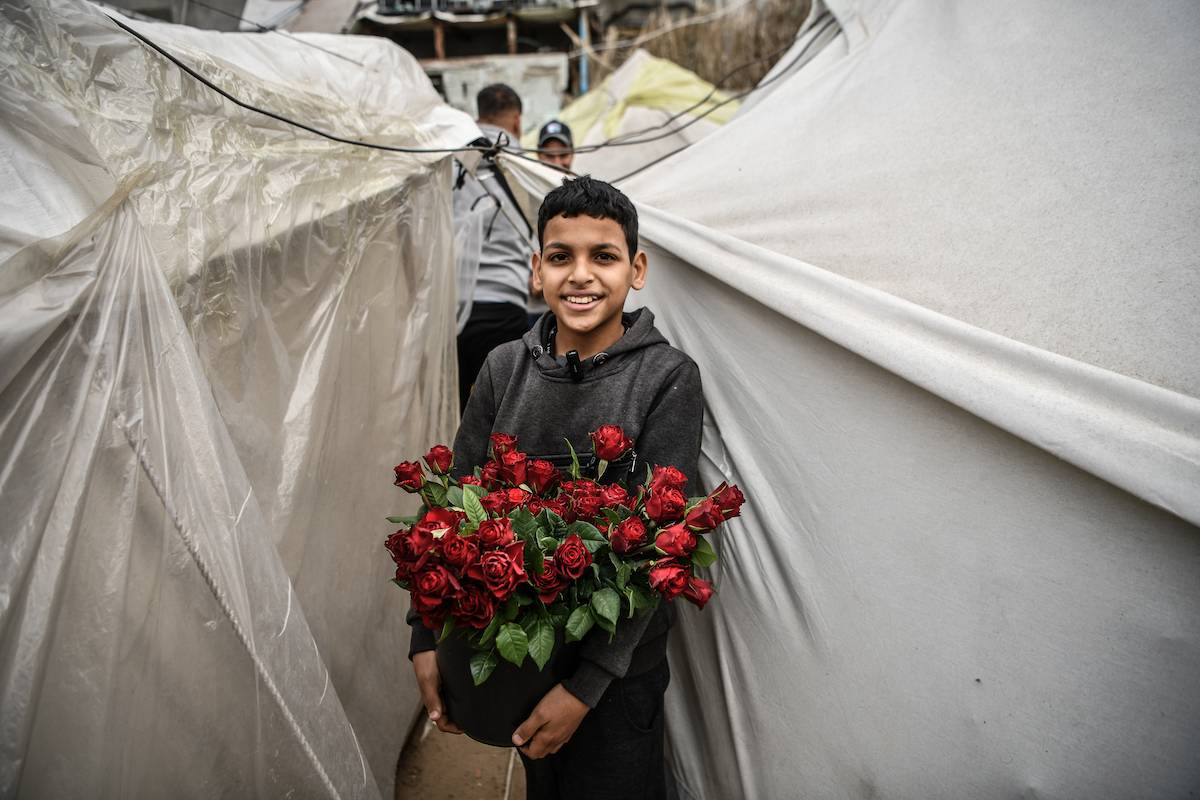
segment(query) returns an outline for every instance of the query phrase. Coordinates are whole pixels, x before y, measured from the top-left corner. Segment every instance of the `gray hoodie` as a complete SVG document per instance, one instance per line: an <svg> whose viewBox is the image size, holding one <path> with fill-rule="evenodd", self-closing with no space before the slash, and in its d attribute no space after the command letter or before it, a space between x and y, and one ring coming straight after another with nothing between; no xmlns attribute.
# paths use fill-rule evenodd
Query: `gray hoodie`
<svg viewBox="0 0 1200 800"><path fill-rule="evenodd" d="M520 449L532 458L548 458L561 466L569 457L563 438L568 437L578 454L591 453L588 433L604 423L619 424L635 443L636 458L628 467L634 476L645 476L645 465L674 465L688 476L695 493L703 413L703 401L699 368L686 354L672 347L654 326L652 311L641 309L624 315L625 333L610 349L582 362L577 373L557 361L547 347L555 317L547 312L524 338L493 349L480 371L455 440L455 474L460 477L487 460L490 434L500 432L518 436ZM674 611L665 602L653 613L622 621L611 643L607 633L596 629L581 642L579 667L564 687L594 708L612 680L649 671L665 658L667 637ZM411 653L435 648L434 635L410 615L413 631Z"/></svg>

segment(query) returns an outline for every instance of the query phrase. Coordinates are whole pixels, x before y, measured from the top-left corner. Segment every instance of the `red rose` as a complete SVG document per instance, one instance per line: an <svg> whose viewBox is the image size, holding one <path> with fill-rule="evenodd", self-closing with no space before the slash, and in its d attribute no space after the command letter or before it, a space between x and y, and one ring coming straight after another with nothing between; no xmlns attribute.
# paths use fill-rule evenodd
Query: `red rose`
<svg viewBox="0 0 1200 800"><path fill-rule="evenodd" d="M482 486L482 481L480 478L473 475L466 475L460 479L459 483L462 485L473 485Z"/></svg>
<svg viewBox="0 0 1200 800"><path fill-rule="evenodd" d="M598 515L601 507L602 501L600 496L589 495L575 497L572 502L572 509L576 519L590 520Z"/></svg>
<svg viewBox="0 0 1200 800"><path fill-rule="evenodd" d="M614 552L624 555L645 544L647 539L647 529L640 517L631 517L622 521L613 528L610 534L610 544Z"/></svg>
<svg viewBox="0 0 1200 800"><path fill-rule="evenodd" d="M687 586L682 593L685 598L701 608L706 604L713 594L713 586L707 581L700 578L692 577Z"/></svg>
<svg viewBox="0 0 1200 800"><path fill-rule="evenodd" d="M723 518L727 520L740 514L740 508L745 500L744 496L736 485L730 486L723 482L710 496L715 504L719 509Z"/></svg>
<svg viewBox="0 0 1200 800"><path fill-rule="evenodd" d="M680 595L687 588L690 577L690 571L688 566L672 559L661 559L650 570L648 575L650 587L668 599L672 599Z"/></svg>
<svg viewBox="0 0 1200 800"><path fill-rule="evenodd" d="M685 516L685 523L691 530L699 532L710 531L720 525L724 518L719 507L711 498L705 498Z"/></svg>
<svg viewBox="0 0 1200 800"><path fill-rule="evenodd" d="M683 494L679 489L671 488L664 488L657 490L652 490L646 501L645 507L647 515L656 522L660 523L677 520L684 510L686 501Z"/></svg>
<svg viewBox="0 0 1200 800"><path fill-rule="evenodd" d="M555 568L553 559L549 558L544 560L542 573L530 575L531 583L536 587L541 601L548 605L554 602L567 584Z"/></svg>
<svg viewBox="0 0 1200 800"><path fill-rule="evenodd" d="M444 475L449 472L452 466L454 458L453 451L443 445L435 445L425 456L425 460L432 472L437 475Z"/></svg>
<svg viewBox="0 0 1200 800"><path fill-rule="evenodd" d="M590 496L600 496L602 488L598 483L589 479L584 478L577 480L564 482L561 487L563 492L573 497Z"/></svg>
<svg viewBox="0 0 1200 800"><path fill-rule="evenodd" d="M525 505L532 499L533 495L529 492L523 489L514 487L509 489L505 492L506 498L506 506L505 513L521 506Z"/></svg>
<svg viewBox="0 0 1200 800"><path fill-rule="evenodd" d="M592 562L592 556L585 546L582 539L576 534L571 534L556 549L553 556L556 570L561 577L568 580L578 579Z"/></svg>
<svg viewBox="0 0 1200 800"><path fill-rule="evenodd" d="M598 459L610 462L618 459L634 445L633 441L628 438L622 428L616 425L607 424L601 426L595 431L589 434L593 444L595 454Z"/></svg>
<svg viewBox="0 0 1200 800"><path fill-rule="evenodd" d="M462 591L459 595L454 608L454 616L458 624L478 630L486 628L496 613L497 602L493 594L485 587L472 582L464 582Z"/></svg>
<svg viewBox="0 0 1200 800"><path fill-rule="evenodd" d="M601 502L604 507L615 507L621 505L627 505L629 497L627 491L619 483L603 487L600 496Z"/></svg>
<svg viewBox="0 0 1200 800"><path fill-rule="evenodd" d="M410 493L414 493L420 490L425 482L422 468L419 463L406 461L394 466L395 478L394 485L398 486Z"/></svg>
<svg viewBox="0 0 1200 800"><path fill-rule="evenodd" d="M408 530L397 531L386 539L385 545L392 555L394 561L398 564L406 563L409 573L422 567L434 541L432 530L428 526L422 527L419 523Z"/></svg>
<svg viewBox="0 0 1200 800"><path fill-rule="evenodd" d="M524 561L524 541L517 541L502 549L494 550L484 553L476 564L471 565L466 572L469 576L484 583L496 598L501 601L506 600L527 577L523 567Z"/></svg>
<svg viewBox="0 0 1200 800"><path fill-rule="evenodd" d="M407 587L413 573L413 563L405 561L397 561L394 579Z"/></svg>
<svg viewBox="0 0 1200 800"><path fill-rule="evenodd" d="M489 493L480 498L481 505L490 514L496 516L503 515L506 511L507 495L504 490L496 490Z"/></svg>
<svg viewBox="0 0 1200 800"><path fill-rule="evenodd" d="M673 466L654 466L650 486L651 493L660 489L672 488L683 491L687 484L687 478L680 470Z"/></svg>
<svg viewBox="0 0 1200 800"><path fill-rule="evenodd" d="M501 472L501 465L498 461L492 460L488 460L481 469L481 484L490 491L498 489L502 487Z"/></svg>
<svg viewBox="0 0 1200 800"><path fill-rule="evenodd" d="M504 547L515 541L515 535L512 528L511 520L504 518L483 521L477 529L476 536L483 547Z"/></svg>
<svg viewBox="0 0 1200 800"><path fill-rule="evenodd" d="M518 438L509 434L499 433L493 433L490 437L493 457L497 459L501 458L506 453L515 450L518 444Z"/></svg>
<svg viewBox="0 0 1200 800"><path fill-rule="evenodd" d="M460 586L452 574L441 565L433 565L421 571L415 575L410 593L414 610L420 615L424 624L433 631L439 628L444 621L445 614L449 611L451 602L459 590Z"/></svg>
<svg viewBox="0 0 1200 800"><path fill-rule="evenodd" d="M537 498L531 499L528 505L530 513L536 515L543 510L548 510L560 516L565 518L567 511L566 499L560 497L552 500Z"/></svg>
<svg viewBox="0 0 1200 800"><path fill-rule="evenodd" d="M556 467L549 461L538 459L528 463L526 470L526 482L535 493L543 494L554 486L560 478L560 474Z"/></svg>
<svg viewBox="0 0 1200 800"><path fill-rule="evenodd" d="M683 524L676 524L661 530L656 537L655 544L657 548L668 555L684 558L690 557L691 553L696 549L698 542L696 535Z"/></svg>
<svg viewBox="0 0 1200 800"><path fill-rule="evenodd" d="M441 554L445 562L449 564L461 573L465 568L475 561L478 556L479 548L471 538L459 536L456 532L449 532L440 541Z"/></svg>
<svg viewBox="0 0 1200 800"><path fill-rule="evenodd" d="M516 451L509 451L500 456L500 476L510 484L518 485L526 483L527 463L527 454Z"/></svg>
<svg viewBox="0 0 1200 800"><path fill-rule="evenodd" d="M448 529L457 531L462 521L466 517L462 513L443 508L434 508L428 510L419 521L418 525L425 524L432 532L441 529Z"/></svg>

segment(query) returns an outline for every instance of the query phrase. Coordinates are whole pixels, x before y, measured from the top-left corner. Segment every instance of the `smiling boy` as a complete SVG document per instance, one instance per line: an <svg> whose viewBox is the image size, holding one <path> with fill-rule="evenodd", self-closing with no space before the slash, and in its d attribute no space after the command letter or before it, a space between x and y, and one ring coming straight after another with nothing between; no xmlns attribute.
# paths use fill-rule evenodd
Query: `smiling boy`
<svg viewBox="0 0 1200 800"><path fill-rule="evenodd" d="M605 476L643 478L646 464L680 468L695 490L703 410L700 374L694 362L662 337L648 308L624 313L628 291L642 289L647 278L647 256L638 248L636 211L627 197L609 184L586 177L566 181L546 196L538 215L538 235L543 248L532 256L533 286L541 290L550 309L524 338L493 349L479 373L455 440L455 472L459 477L485 462L492 432L514 433L530 459L543 458L564 466L569 458L564 437L580 452L590 452L588 433L607 423L619 424L635 442L634 455L610 466ZM623 621L613 638L596 629L580 643L577 669L547 694L513 736L525 766L530 800L656 800L665 796L663 736L663 694L669 680L665 646L675 610L663 602L655 612ZM445 732L459 732L442 708L433 634L414 619L411 654L429 717Z"/></svg>

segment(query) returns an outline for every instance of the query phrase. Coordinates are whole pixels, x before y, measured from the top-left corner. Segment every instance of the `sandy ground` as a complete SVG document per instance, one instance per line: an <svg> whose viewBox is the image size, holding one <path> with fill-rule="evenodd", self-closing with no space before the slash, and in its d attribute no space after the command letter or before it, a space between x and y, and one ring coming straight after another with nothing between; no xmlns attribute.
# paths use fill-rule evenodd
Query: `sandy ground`
<svg viewBox="0 0 1200 800"><path fill-rule="evenodd" d="M442 734L427 722L422 722L423 727L401 754L397 769L395 800L525 800L525 787L523 767L513 751L480 744L465 736Z"/></svg>

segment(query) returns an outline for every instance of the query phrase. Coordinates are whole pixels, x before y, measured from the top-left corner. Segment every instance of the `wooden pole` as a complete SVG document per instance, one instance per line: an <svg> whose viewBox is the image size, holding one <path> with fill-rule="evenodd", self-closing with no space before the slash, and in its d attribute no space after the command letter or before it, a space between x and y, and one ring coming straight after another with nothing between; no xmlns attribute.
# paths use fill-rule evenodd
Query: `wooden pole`
<svg viewBox="0 0 1200 800"><path fill-rule="evenodd" d="M507 20L506 26L507 30L507 48L509 56L517 54L517 38L518 36L517 21L515 17L510 15Z"/></svg>
<svg viewBox="0 0 1200 800"><path fill-rule="evenodd" d="M434 45L435 57L440 60L446 58L445 47L445 32L443 20L438 19L434 19L433 23Z"/></svg>

